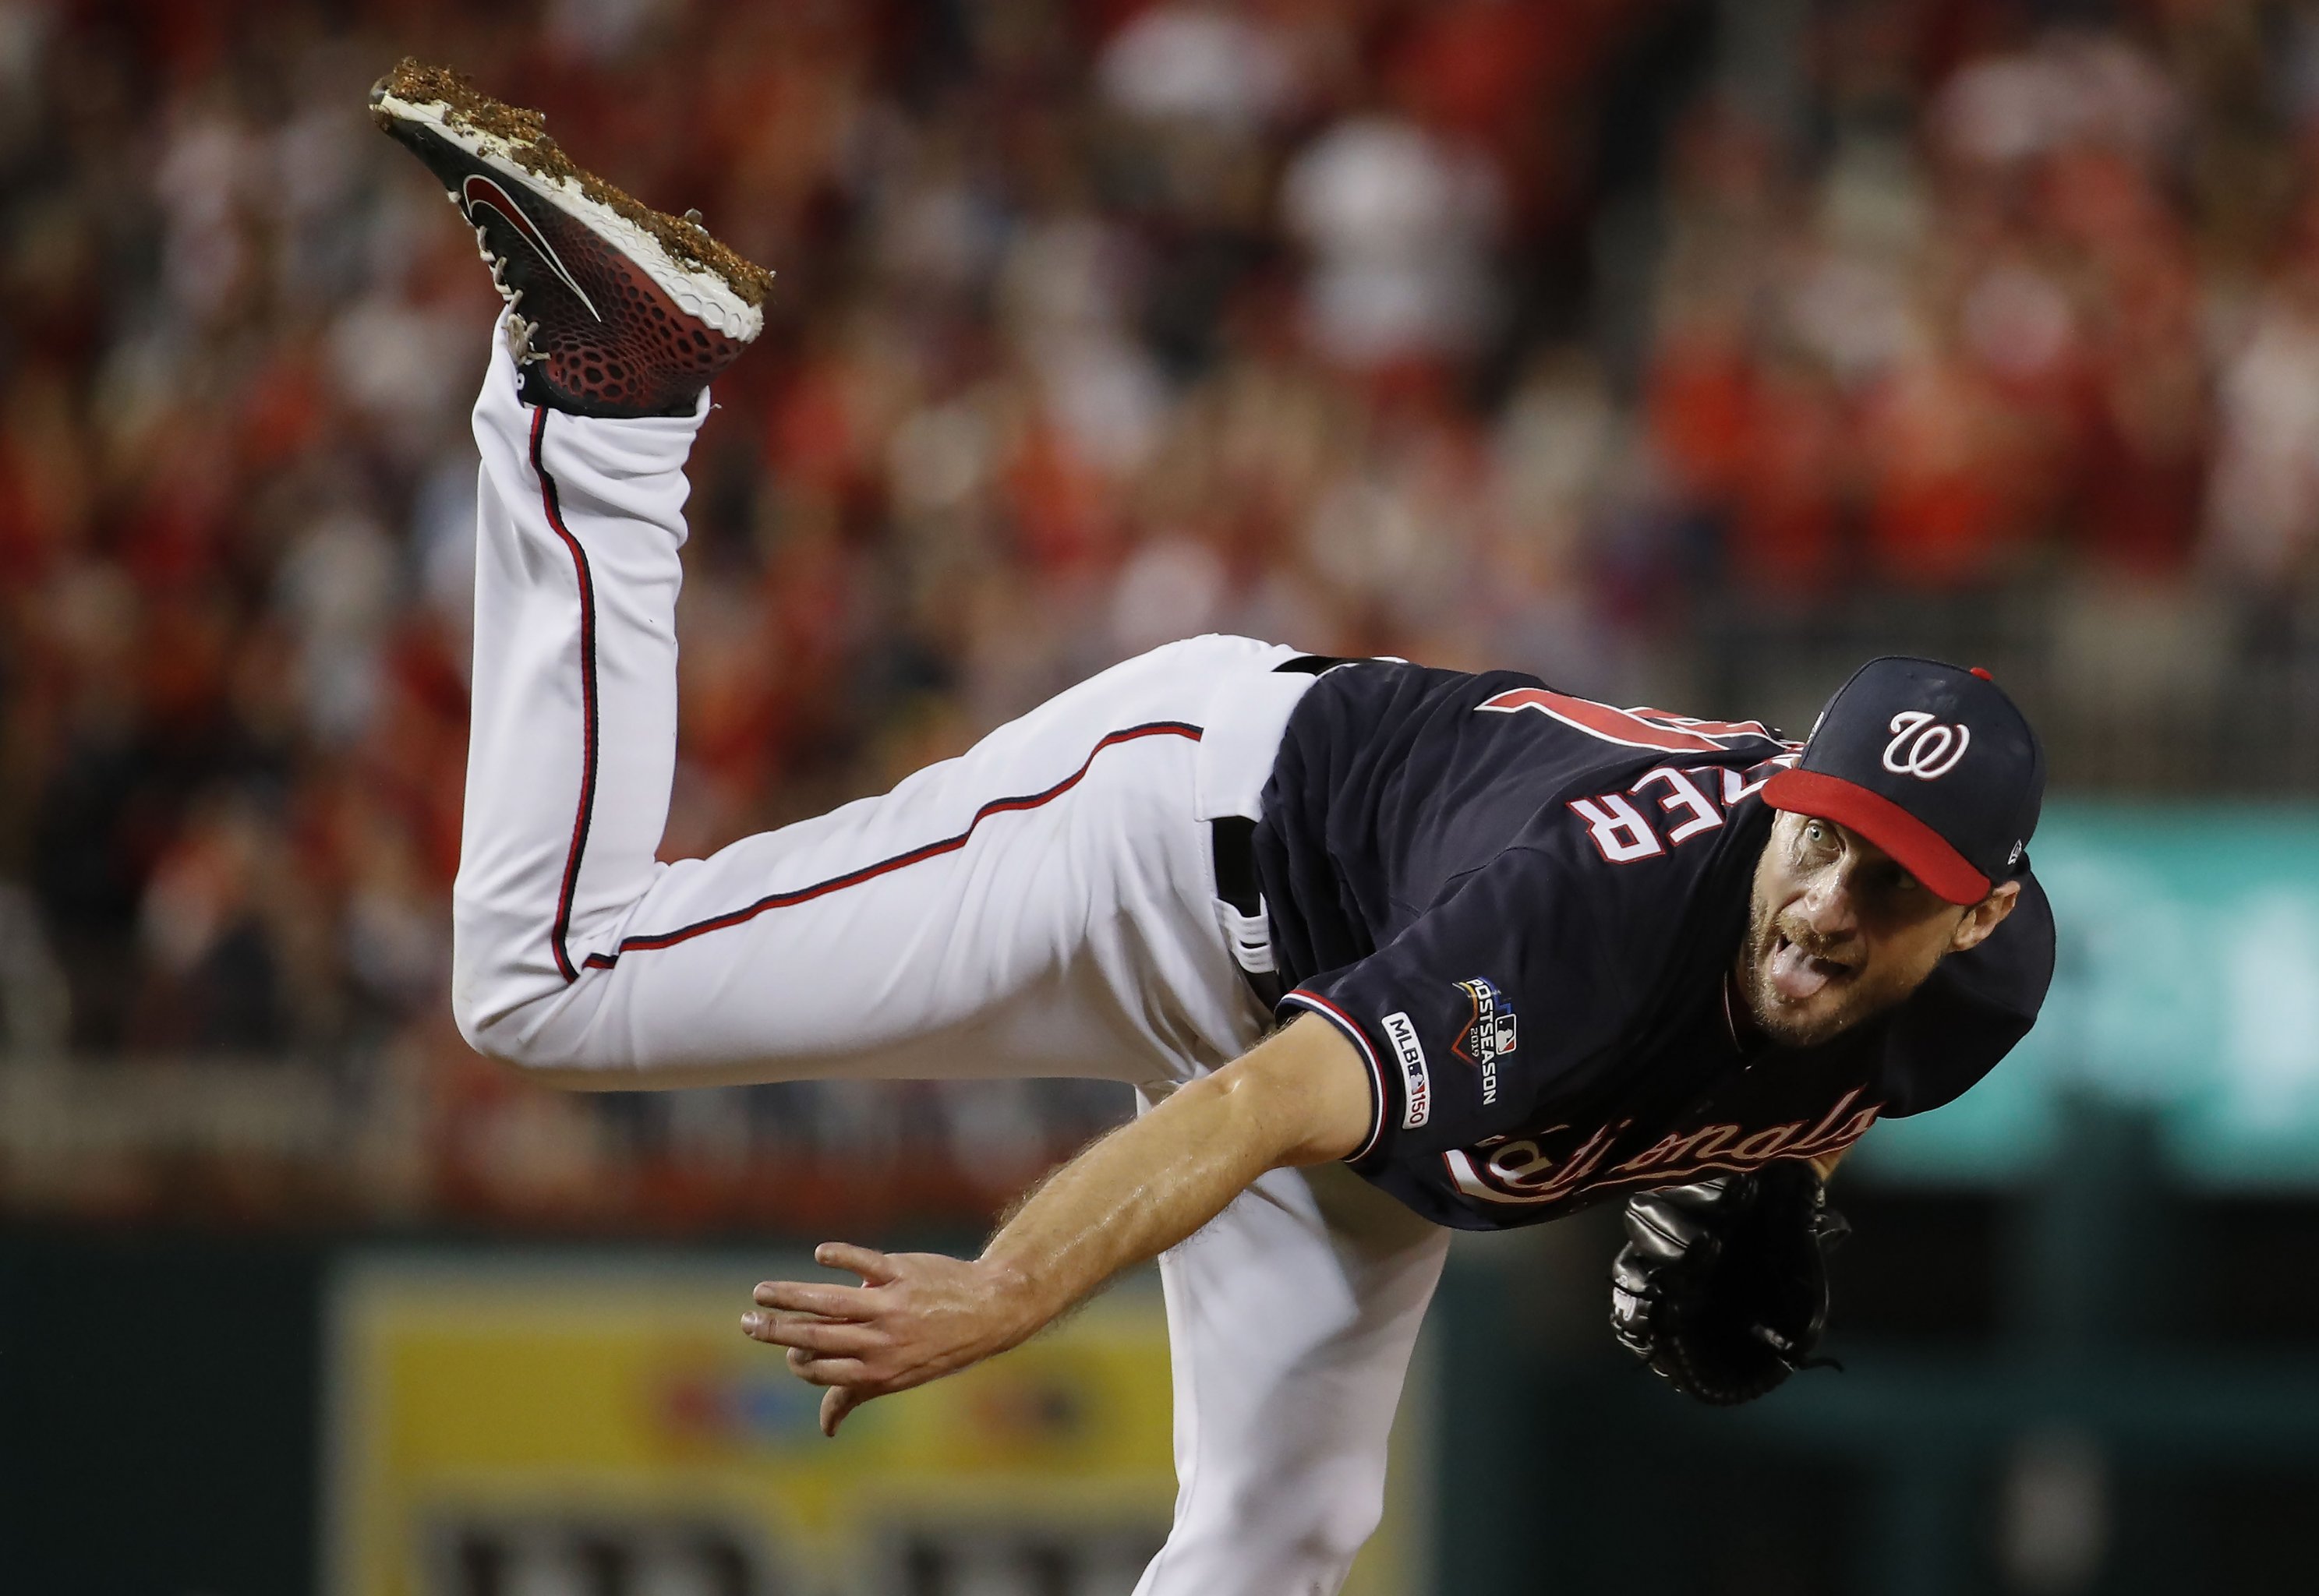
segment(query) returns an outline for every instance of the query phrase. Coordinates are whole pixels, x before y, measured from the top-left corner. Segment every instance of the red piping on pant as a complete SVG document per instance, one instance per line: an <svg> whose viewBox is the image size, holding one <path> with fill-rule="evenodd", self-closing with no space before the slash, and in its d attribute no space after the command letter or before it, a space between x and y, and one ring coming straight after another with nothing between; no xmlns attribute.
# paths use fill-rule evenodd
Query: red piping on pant
<svg viewBox="0 0 2319 1596"><path fill-rule="evenodd" d="M529 438L529 460L540 484L543 506L547 522L567 548L574 564L580 604L580 653L583 722L582 766L579 798L551 933L552 951L558 969L568 984L579 974L567 951L571 910L588 835L596 784L599 735L594 606L591 571L582 546L563 521L557 485L542 464L542 446L547 409L537 407Z"/></svg>
<svg viewBox="0 0 2319 1596"><path fill-rule="evenodd" d="M962 849L984 819L998 814L1036 809L1068 793L1086 777L1098 753L1114 745L1153 736L1178 736L1198 742L1203 729L1182 722L1147 723L1111 733L1099 741L1076 771L1053 786L1035 794L994 800L980 807L961 833L809 886L762 897L743 907L668 932L625 937L613 954L587 954L585 967L609 969L627 952L662 950L705 933L744 923L769 910L792 906L853 887L916 863Z"/></svg>

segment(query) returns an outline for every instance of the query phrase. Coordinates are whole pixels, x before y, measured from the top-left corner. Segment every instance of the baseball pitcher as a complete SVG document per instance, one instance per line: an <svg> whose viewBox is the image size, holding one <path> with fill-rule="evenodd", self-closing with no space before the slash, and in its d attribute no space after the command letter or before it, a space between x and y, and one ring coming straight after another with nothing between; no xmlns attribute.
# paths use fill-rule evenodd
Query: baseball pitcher
<svg viewBox="0 0 2319 1596"><path fill-rule="evenodd" d="M1757 1396L1810 1359L1826 1312L1824 1172L1878 1120L1937 1107L1985 1074L2031 1026L2053 971L2053 920L2024 852L2040 810L2044 763L2032 728L1983 673L1912 658L1871 661L1835 694L1810 737L1584 701L1516 673L1466 674L1213 636L1174 644L1103 672L880 796L688 861L657 861L676 752L676 616L687 453L708 405L707 385L760 331L768 274L572 166L531 113L493 103L449 74L405 61L373 91L372 114L447 188L506 301L473 419L482 456L471 748L455 916L454 1010L473 1045L554 1086L626 1089L806 1078L1078 1075L1130 1082L1141 1112L1046 1180L972 1259L825 1244L817 1258L861 1283L765 1282L742 1325L821 1388L828 1433L855 1407L1007 1350L1127 1267L1159 1258L1173 1348L1178 1512L1143 1596L1332 1592L1381 1512L1388 1423L1451 1229L1528 1225L1620 1198L1631 1239L1613 1269L1613 1330L1676 1387L1714 1402Z"/></svg>

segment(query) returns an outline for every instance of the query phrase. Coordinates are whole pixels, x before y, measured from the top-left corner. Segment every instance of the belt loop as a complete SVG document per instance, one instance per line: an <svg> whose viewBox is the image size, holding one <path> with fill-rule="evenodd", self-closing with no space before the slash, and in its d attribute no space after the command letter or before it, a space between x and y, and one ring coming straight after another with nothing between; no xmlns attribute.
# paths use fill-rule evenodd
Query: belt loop
<svg viewBox="0 0 2319 1596"><path fill-rule="evenodd" d="M1254 819L1227 815L1210 820L1213 861L1218 897L1218 915L1236 962L1257 996L1268 1011L1276 1007L1282 995L1253 845Z"/></svg>

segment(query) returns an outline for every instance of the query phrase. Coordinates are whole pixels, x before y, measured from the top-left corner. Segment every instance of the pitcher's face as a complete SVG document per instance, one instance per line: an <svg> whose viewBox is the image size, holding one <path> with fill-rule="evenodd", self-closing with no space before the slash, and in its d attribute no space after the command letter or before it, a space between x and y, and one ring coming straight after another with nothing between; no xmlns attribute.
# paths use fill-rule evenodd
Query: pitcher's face
<svg viewBox="0 0 2319 1596"><path fill-rule="evenodd" d="M1748 928L1734 972L1740 995L1755 1024L1775 1042L1793 1049L1817 1045L1900 1003L1920 986L1945 955L1978 944L2009 912L2019 887L2004 882L1982 903L1961 907L1939 898L1875 844L1843 825L1819 817L1784 812L1778 815L1754 875Z"/></svg>

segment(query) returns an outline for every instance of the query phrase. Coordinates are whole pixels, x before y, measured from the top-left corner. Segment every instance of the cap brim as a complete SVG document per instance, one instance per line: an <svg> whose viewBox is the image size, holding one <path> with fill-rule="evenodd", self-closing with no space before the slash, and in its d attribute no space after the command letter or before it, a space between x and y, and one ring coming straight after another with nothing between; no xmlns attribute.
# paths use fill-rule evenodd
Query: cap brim
<svg viewBox="0 0 2319 1596"><path fill-rule="evenodd" d="M1858 784L1818 771L1787 769L1773 775L1764 789L1764 800L1774 808L1831 820L1863 836L1891 856L1934 894L1952 904L1969 905L1981 901L1991 891L1990 880L1929 826L1894 802Z"/></svg>

